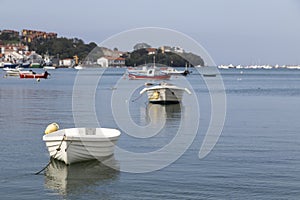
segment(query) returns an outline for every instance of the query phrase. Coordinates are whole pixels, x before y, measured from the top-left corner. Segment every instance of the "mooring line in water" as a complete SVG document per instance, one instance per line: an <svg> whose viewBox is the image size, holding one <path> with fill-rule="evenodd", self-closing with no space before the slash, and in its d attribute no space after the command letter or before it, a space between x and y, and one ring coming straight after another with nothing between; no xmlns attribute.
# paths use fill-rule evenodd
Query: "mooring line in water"
<svg viewBox="0 0 300 200"><path fill-rule="evenodd" d="M51 156L49 161L47 165L42 169L34 174L37 175L38 175L46 169L51 163L53 159L61 149L61 146L66 137L65 133L63 136L63 138L60 143L60 144L56 150L56 154L55 152L54 156Z"/></svg>
<svg viewBox="0 0 300 200"><path fill-rule="evenodd" d="M132 102L134 102L141 98L143 95L139 95L137 98L132 100Z"/></svg>

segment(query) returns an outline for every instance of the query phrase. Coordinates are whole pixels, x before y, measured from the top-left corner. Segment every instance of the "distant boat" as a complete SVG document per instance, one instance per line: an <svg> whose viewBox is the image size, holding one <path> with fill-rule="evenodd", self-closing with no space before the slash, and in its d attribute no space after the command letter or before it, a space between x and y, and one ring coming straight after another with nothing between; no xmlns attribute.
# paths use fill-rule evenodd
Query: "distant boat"
<svg viewBox="0 0 300 200"><path fill-rule="evenodd" d="M143 66L141 67L128 67L127 70L128 73L145 73L146 74L148 70L148 67L147 66Z"/></svg>
<svg viewBox="0 0 300 200"><path fill-rule="evenodd" d="M39 63L31 63L30 67L35 68L40 68L41 66L41 64Z"/></svg>
<svg viewBox="0 0 300 200"><path fill-rule="evenodd" d="M5 62L7 63L3 63L3 67L6 68L6 67L11 68L15 68L19 66L19 64L17 63Z"/></svg>
<svg viewBox="0 0 300 200"><path fill-rule="evenodd" d="M36 78L34 79L42 78L47 79L48 77L48 75L50 75L46 70L45 72L40 74L36 74L31 72L32 73L26 73L28 72L24 73L20 72L19 74L20 78Z"/></svg>
<svg viewBox="0 0 300 200"><path fill-rule="evenodd" d="M102 128L71 128L67 129L63 129L52 132L47 134L43 136L43 140L48 148L49 153L52 158L65 162L65 164L69 164L89 160L102 159L105 157L113 155L114 151L114 147L120 135L120 131L116 129Z"/></svg>
<svg viewBox="0 0 300 200"><path fill-rule="evenodd" d="M169 67L165 68L161 68L161 71L166 74L171 75L183 75L185 76L189 74L189 71L187 70L178 70L172 67Z"/></svg>
<svg viewBox="0 0 300 200"><path fill-rule="evenodd" d="M81 65L76 65L78 66L74 66L74 69L80 70L83 69L87 68Z"/></svg>
<svg viewBox="0 0 300 200"><path fill-rule="evenodd" d="M14 68L10 67L6 67L2 69L5 71L18 71L23 69L24 68L18 67Z"/></svg>
<svg viewBox="0 0 300 200"><path fill-rule="evenodd" d="M146 87L139 93L142 94L146 92L147 92L148 98L150 103L163 104L173 104L180 103L182 99L184 91L185 93L186 91L189 95L190 94L192 93L186 88L181 88L176 86L172 84L166 83L159 83L161 84L150 87Z"/></svg>
<svg viewBox="0 0 300 200"><path fill-rule="evenodd" d="M57 68L54 66L44 66L43 69L48 70L53 70Z"/></svg>
<svg viewBox="0 0 300 200"><path fill-rule="evenodd" d="M29 71L22 71L23 68L19 67L14 68L6 67L2 69L6 72L5 76L20 76L18 75L22 72L23 73L29 73Z"/></svg>
<svg viewBox="0 0 300 200"><path fill-rule="evenodd" d="M129 79L133 80L144 79L161 80L166 80L170 79L171 76L160 71L159 69L155 68L151 68L147 70L147 73L129 73L128 75Z"/></svg>
<svg viewBox="0 0 300 200"><path fill-rule="evenodd" d="M20 70L19 69L15 69L11 68L13 69L8 69L6 68L5 72L6 72L5 76L19 76L20 72Z"/></svg>

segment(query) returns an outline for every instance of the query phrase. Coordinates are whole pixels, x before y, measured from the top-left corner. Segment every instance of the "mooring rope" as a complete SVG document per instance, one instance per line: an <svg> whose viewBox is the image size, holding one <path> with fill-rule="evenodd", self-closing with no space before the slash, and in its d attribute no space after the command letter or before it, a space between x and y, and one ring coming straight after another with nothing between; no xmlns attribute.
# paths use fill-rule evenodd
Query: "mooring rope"
<svg viewBox="0 0 300 200"><path fill-rule="evenodd" d="M74 141L71 140L69 144L67 146L65 150L65 152L66 152L72 143Z"/></svg>
<svg viewBox="0 0 300 200"><path fill-rule="evenodd" d="M132 100L132 102L134 102L141 98L143 95L142 94L140 95L135 99Z"/></svg>
<svg viewBox="0 0 300 200"><path fill-rule="evenodd" d="M51 156L49 161L47 165L42 169L36 173L34 174L37 175L38 175L46 169L51 163L53 159L61 149L61 146L63 142L66 138L66 135L64 134L59 146L58 147L56 150L56 154L55 152L54 156Z"/></svg>

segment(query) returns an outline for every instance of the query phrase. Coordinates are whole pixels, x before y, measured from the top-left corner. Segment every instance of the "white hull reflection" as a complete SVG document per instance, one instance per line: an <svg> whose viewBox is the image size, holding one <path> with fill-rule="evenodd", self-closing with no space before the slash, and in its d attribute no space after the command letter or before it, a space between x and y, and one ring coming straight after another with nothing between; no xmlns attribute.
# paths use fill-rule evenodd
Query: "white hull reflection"
<svg viewBox="0 0 300 200"><path fill-rule="evenodd" d="M62 162L57 160L52 160L50 164L47 168L45 172L45 186L50 189L64 195L64 194L77 193L81 191L84 192L86 187L87 188L92 185L102 184L104 182L118 178L120 166L113 156L107 158L104 162L106 165L102 163L97 160L88 161L84 162L76 163L72 165L66 165Z"/></svg>

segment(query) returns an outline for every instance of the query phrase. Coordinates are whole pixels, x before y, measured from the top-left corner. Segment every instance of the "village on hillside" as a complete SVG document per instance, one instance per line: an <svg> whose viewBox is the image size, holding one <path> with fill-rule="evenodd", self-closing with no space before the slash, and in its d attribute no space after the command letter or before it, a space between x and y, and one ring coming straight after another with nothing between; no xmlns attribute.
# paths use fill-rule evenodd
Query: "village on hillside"
<svg viewBox="0 0 300 200"><path fill-rule="evenodd" d="M189 64L189 66L205 66L203 59L199 56L192 53L187 53L183 48L179 47L162 46L155 48L145 43L138 43L133 48L133 52L121 51L118 48L110 49L103 47L99 47L94 43L86 44L81 40L77 38L70 39L64 38L58 38L58 34L54 32L48 32L36 30L23 29L22 31L10 30L0 30L0 67L28 67L37 68L47 66L52 66L56 68L71 68L81 64L99 67L119 67L138 66L147 63L152 63L155 55L156 57L156 62L165 65L173 67L183 67ZM240 69L270 69L275 68L300 69L300 65L271 65L267 64L237 65L230 64L226 65L218 65L218 69L229 69L233 68Z"/></svg>
<svg viewBox="0 0 300 200"><path fill-rule="evenodd" d="M36 68L45 66L49 66L65 68L70 68L81 64L86 65L102 67L114 67L137 66L146 63L152 63L155 56L156 56L156 62L162 64L174 67L182 67L187 65L187 60L192 61L193 65L204 65L202 58L192 53L187 53L183 48L179 47L162 46L160 47L154 48L145 43L139 43L133 46L133 52L123 51L118 50L118 48L109 49L105 47L99 47L94 43L86 44L81 40L77 38L70 39L64 38L58 38L58 33L24 29L20 32L13 30L4 30L0 31L0 67L13 67L17 66L24 67L31 67Z"/></svg>

